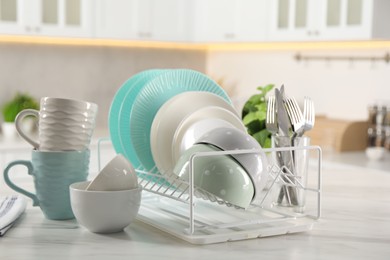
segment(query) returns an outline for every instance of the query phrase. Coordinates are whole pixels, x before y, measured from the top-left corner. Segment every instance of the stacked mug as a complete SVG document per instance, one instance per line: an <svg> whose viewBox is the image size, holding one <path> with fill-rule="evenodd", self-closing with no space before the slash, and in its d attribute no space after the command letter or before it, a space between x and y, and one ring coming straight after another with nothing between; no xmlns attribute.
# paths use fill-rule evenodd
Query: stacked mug
<svg viewBox="0 0 390 260"><path fill-rule="evenodd" d="M89 168L90 152L89 147L95 124L98 107L96 104L90 102L71 99L45 97L40 100L40 110L28 109L22 111L16 116L15 125L17 130L21 137L33 146L31 157L31 161L19 160L11 162L4 170L4 177L6 184L16 191L21 193L29 197L33 200L33 206L40 206L46 218L55 220L70 219L74 218L70 203L69 188L70 184L86 180L89 172ZM27 191L14 184L9 177L10 173L10 169L17 165L24 165L27 169L27 173L34 178L35 194ZM32 116L37 118L38 122L38 140L35 140L23 131L23 117Z"/></svg>

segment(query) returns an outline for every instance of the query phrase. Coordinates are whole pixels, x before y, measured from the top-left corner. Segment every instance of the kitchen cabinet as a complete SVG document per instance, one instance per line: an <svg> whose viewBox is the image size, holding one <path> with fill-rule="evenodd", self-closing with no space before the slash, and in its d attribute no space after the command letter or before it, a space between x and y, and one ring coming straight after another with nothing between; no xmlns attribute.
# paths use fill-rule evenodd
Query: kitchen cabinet
<svg viewBox="0 0 390 260"><path fill-rule="evenodd" d="M20 35L78 37L118 39L152 41L171 41L194 42L255 42L278 41L309 41L386 39L390 39L390 29L386 25L390 23L390 0L277 0L273 1L261 0L105 0L0 0L0 34L16 34Z"/></svg>
<svg viewBox="0 0 390 260"><path fill-rule="evenodd" d="M91 37L93 32L92 30L93 26L92 8L93 0L0 0L0 33L5 34L41 35L50 36L54 36Z"/></svg>
<svg viewBox="0 0 390 260"><path fill-rule="evenodd" d="M187 41L189 36L189 23L191 15L191 1L175 0L137 0L137 19L136 23L137 31L137 39L167 41Z"/></svg>
<svg viewBox="0 0 390 260"><path fill-rule="evenodd" d="M135 9L136 7L136 0L96 0L95 18L95 37L101 38L122 39L134 39L136 34L135 21L136 21L135 17L137 13Z"/></svg>
<svg viewBox="0 0 390 260"><path fill-rule="evenodd" d="M194 31L193 39L198 42L249 42L264 41L266 40L267 20L267 1L263 0L215 0L211 1L203 0L198 0L195 4Z"/></svg>
<svg viewBox="0 0 390 260"><path fill-rule="evenodd" d="M341 40L365 40L390 37L390 29L386 26L390 21L388 14L390 10L390 1L382 0L377 1L369 0L279 0L272 1L270 7L269 40L274 41L296 41Z"/></svg>
<svg viewBox="0 0 390 260"><path fill-rule="evenodd" d="M188 40L189 26L189 16L188 16L190 1L174 0L98 0L96 8L96 36L100 38L111 38L124 39L145 40L176 41L184 41Z"/></svg>

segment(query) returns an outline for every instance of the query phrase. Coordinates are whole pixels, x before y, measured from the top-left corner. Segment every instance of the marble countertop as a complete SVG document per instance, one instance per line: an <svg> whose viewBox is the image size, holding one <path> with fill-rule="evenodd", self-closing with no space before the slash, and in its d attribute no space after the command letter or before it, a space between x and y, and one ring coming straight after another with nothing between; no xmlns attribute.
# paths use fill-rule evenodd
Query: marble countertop
<svg viewBox="0 0 390 260"><path fill-rule="evenodd" d="M193 245L145 224L139 221L134 222L122 232L108 235L94 234L79 226L75 220L63 221L53 221L45 219L39 208L32 208L30 200L26 211L12 229L8 231L4 237L0 238L0 251L1 259L37 259L41 260L48 259L168 259L238 259L244 257L250 259L390 259L390 169L370 168L365 165L351 165L334 158L323 162L322 217L310 231L292 234L207 245ZM13 193L9 188L2 186L0 190L0 196ZM362 159L360 154L351 155L356 160Z"/></svg>

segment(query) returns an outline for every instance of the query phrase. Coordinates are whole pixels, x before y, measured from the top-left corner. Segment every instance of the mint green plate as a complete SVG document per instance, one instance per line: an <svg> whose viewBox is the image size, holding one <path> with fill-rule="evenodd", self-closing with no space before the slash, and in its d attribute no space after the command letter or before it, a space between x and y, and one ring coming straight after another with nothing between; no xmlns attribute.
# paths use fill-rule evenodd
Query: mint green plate
<svg viewBox="0 0 390 260"><path fill-rule="evenodd" d="M136 74L131 77L119 88L114 97L111 104L109 112L109 125L110 137L114 148L117 153L121 153L128 158L136 169L140 164L138 158L136 158L135 153L131 148L123 144L122 137L120 133L120 128L121 112L124 102L127 102L127 105L132 106L133 100L129 100L137 94L140 88L144 83L158 75L165 70L152 70L146 70ZM130 138L128 133L127 138Z"/></svg>
<svg viewBox="0 0 390 260"><path fill-rule="evenodd" d="M135 99L131 110L122 111L120 115L124 118L130 118L130 125L125 122L121 122L123 127L130 128L130 135L131 145L125 144L133 147L137 157L142 165L147 170L155 170L155 164L151 151L150 140L150 135L152 123L155 116L160 107L168 100L178 94L188 91L205 91L213 93L221 97L231 104L231 102L225 91L215 82L204 74L193 70L185 69L173 69L157 76L153 79L147 82L139 91Z"/></svg>

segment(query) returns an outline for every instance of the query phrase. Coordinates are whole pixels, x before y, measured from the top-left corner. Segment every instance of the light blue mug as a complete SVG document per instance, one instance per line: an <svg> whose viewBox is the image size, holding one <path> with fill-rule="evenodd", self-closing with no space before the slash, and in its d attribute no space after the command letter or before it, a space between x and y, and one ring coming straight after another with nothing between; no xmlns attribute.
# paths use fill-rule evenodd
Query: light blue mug
<svg viewBox="0 0 390 260"><path fill-rule="evenodd" d="M33 206L40 206L46 218L56 220L70 219L74 218L70 203L69 186L73 183L87 180L89 170L90 150L76 151L46 151L32 150L32 161L22 160L14 161L8 164L4 171L4 179L7 185L14 190L25 195L33 200ZM29 175L33 176L35 189L35 194L32 193L14 184L9 177L11 168L17 165L22 165L26 167Z"/></svg>

